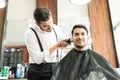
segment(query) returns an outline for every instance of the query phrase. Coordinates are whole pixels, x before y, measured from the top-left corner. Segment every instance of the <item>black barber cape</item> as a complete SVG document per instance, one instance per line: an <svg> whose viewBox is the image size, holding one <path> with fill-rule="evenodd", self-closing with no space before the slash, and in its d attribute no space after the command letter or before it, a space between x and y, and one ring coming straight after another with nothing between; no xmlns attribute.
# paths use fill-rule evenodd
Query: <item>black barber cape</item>
<svg viewBox="0 0 120 80"><path fill-rule="evenodd" d="M60 62L58 65L58 66L55 71L51 78L51 80L120 80L120 76L108 62L100 55L92 51L93 50L88 49L85 51L78 51L74 49L72 49Z"/></svg>

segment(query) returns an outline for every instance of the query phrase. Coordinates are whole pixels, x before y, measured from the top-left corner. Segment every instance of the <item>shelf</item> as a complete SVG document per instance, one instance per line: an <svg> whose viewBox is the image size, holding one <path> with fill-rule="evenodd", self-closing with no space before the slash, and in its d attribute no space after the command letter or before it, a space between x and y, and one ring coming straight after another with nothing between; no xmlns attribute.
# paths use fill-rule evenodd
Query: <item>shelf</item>
<svg viewBox="0 0 120 80"><path fill-rule="evenodd" d="M3 77L1 76L0 75L0 80L2 79L3 80L3 79L7 80L8 78L8 76Z"/></svg>

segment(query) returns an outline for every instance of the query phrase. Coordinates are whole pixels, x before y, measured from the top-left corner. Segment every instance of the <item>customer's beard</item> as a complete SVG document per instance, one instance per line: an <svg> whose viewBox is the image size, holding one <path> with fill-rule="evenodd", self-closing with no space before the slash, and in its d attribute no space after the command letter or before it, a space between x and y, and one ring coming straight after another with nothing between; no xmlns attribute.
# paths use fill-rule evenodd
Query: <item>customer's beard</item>
<svg viewBox="0 0 120 80"><path fill-rule="evenodd" d="M84 48L84 46L76 45L74 46L78 49L80 49Z"/></svg>

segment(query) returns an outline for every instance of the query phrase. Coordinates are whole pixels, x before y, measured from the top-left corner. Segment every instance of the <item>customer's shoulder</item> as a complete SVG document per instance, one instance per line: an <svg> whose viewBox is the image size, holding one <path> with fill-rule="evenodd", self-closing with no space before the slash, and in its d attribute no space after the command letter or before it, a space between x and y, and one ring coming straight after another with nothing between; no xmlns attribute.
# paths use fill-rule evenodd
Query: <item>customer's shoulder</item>
<svg viewBox="0 0 120 80"><path fill-rule="evenodd" d="M96 56L102 56L100 54L90 49L88 49L88 53L89 53Z"/></svg>
<svg viewBox="0 0 120 80"><path fill-rule="evenodd" d="M102 58L100 59L105 59L101 54L89 49L88 48L88 53L92 55L93 57L97 59Z"/></svg>

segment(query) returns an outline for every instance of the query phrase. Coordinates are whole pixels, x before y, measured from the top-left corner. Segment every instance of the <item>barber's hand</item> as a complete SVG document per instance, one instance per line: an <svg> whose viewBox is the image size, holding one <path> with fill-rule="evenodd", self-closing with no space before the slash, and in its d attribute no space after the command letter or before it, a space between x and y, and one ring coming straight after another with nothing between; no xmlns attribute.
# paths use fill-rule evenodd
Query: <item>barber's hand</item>
<svg viewBox="0 0 120 80"><path fill-rule="evenodd" d="M70 43L67 43L67 39L65 39L58 42L58 47L67 47L65 46L70 45Z"/></svg>
<svg viewBox="0 0 120 80"><path fill-rule="evenodd" d="M68 45L70 45L70 43L66 41L69 39L65 39L60 41L49 49L50 55L58 48L65 47Z"/></svg>

